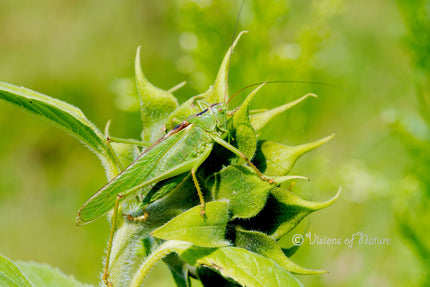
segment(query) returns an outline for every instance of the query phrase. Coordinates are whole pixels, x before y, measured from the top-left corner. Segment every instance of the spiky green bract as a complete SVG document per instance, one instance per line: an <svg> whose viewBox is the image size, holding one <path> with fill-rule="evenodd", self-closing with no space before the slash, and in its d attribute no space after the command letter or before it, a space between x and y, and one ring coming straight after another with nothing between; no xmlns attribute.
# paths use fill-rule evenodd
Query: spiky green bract
<svg viewBox="0 0 430 287"><path fill-rule="evenodd" d="M247 230L237 227L236 232L235 245L237 246L259 254L269 258L276 262L279 265L286 270L293 273L302 274L314 274L323 273L326 271L312 270L301 267L290 260L284 253L281 248L276 241L264 233L255 231L251 231Z"/></svg>
<svg viewBox="0 0 430 287"><path fill-rule="evenodd" d="M219 200L223 199L229 201L232 218L249 218L255 216L262 210L266 203L267 197L272 189L274 188L273 184L264 181L250 169L244 166L230 166L223 169L219 172L210 177L206 183L207 188L211 191L212 198ZM278 184L281 184L287 181L296 179L302 177L288 176L276 177L275 179Z"/></svg>
<svg viewBox="0 0 430 287"><path fill-rule="evenodd" d="M153 142L163 135L163 131L164 123L167 118L178 106L177 99L169 92L153 86L146 78L141 70L140 51L140 47L138 47L135 63L135 68L136 84L140 102L141 110L141 116L143 124L142 138L144 141Z"/></svg>
<svg viewBox="0 0 430 287"><path fill-rule="evenodd" d="M287 146L274 142L263 140L258 142L256 156L255 154L254 162L263 173L269 176L282 176L288 174L299 157L308 152L318 147L333 138L334 134L322 139L309 143L297 146Z"/></svg>

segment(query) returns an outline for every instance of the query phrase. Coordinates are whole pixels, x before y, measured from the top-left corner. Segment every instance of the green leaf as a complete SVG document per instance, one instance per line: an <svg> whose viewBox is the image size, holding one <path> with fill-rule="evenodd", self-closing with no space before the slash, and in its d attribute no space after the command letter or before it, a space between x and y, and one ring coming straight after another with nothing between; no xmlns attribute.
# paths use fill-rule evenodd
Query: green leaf
<svg viewBox="0 0 430 287"><path fill-rule="evenodd" d="M240 247L259 254L273 260L275 262L280 266L286 270L293 273L300 274L315 274L324 273L327 271L313 270L307 269L302 267L298 265L292 261L286 256L277 242L265 234L261 232L244 230L244 229L237 227L236 230L235 246Z"/></svg>
<svg viewBox="0 0 430 287"><path fill-rule="evenodd" d="M273 287L290 286L288 287L302 286L298 280L272 260L265 257L241 248L233 247L207 248L196 247L187 242L174 240L169 240L158 247L145 261L139 268L132 280L130 286L135 287L141 286L145 278L149 273L152 267L160 260L172 252L176 252L186 262L190 265L196 267L205 267L213 269L226 278L235 281L243 286L252 287L268 286Z"/></svg>
<svg viewBox="0 0 430 287"><path fill-rule="evenodd" d="M341 189L338 192L334 197L327 201L323 202L313 202L304 200L295 194L285 189L277 187L271 190L271 196L269 196L264 209L255 217L247 221L241 221L240 225L247 229L251 229L260 231L270 235L273 239L277 240L289 232L308 215L313 212L329 206L334 203L339 196Z"/></svg>
<svg viewBox="0 0 430 287"><path fill-rule="evenodd" d="M256 155L253 161L255 165L259 168L259 170L268 176L283 176L289 173L295 163L299 157L325 143L334 137L334 133L332 135L316 141L298 146L287 146L277 143L269 141L258 141Z"/></svg>
<svg viewBox="0 0 430 287"><path fill-rule="evenodd" d="M205 209L206 213L204 217L200 215L201 206L197 206L179 215L168 222L164 225L152 232L152 236L162 239L169 240L180 240L189 242L197 246L208 247L213 247L229 245L230 244L225 238L226 226L229 218L228 207L228 203L224 201L214 201L206 204Z"/></svg>
<svg viewBox="0 0 430 287"><path fill-rule="evenodd" d="M240 150L246 157L250 159L253 157L256 150L257 142L257 138L254 130L251 124L249 117L249 107L250 103L254 96L264 85L264 83L252 91L244 101L239 108L234 114L231 119L231 123L232 127L230 128L232 137L233 139L232 144ZM229 163L234 164L241 164L245 163L245 160L237 156Z"/></svg>
<svg viewBox="0 0 430 287"><path fill-rule="evenodd" d="M0 254L0 286L21 287L35 287L29 280L23 273L19 267L6 257Z"/></svg>
<svg viewBox="0 0 430 287"><path fill-rule="evenodd" d="M281 286L302 286L300 282L287 271L282 268L272 260L265 257L242 248L234 247L223 247L219 248L190 248L180 251L181 257L189 264L193 266L203 266L208 267L218 272L226 278L230 278L243 286L252 287L268 286L272 287Z"/></svg>
<svg viewBox="0 0 430 287"><path fill-rule="evenodd" d="M233 117L233 126L235 127L244 122L249 122L249 107L251 102L253 98L256 94L266 83L262 83L262 84L252 91L242 103L238 109L234 114Z"/></svg>
<svg viewBox="0 0 430 287"><path fill-rule="evenodd" d="M313 94L308 94L294 101L270 110L257 113L250 116L250 120L253 127L257 133L263 129L267 123L271 120L276 116L303 101L307 98L311 96L316 98L317 96Z"/></svg>
<svg viewBox="0 0 430 287"><path fill-rule="evenodd" d="M50 286L73 287L88 287L93 285L84 284L78 281L72 276L66 275L58 269L50 266L46 264L42 264L33 262L19 262L18 264L23 271L34 284L36 286Z"/></svg>
<svg viewBox="0 0 430 287"><path fill-rule="evenodd" d="M228 166L212 176L208 178L206 184L207 188L211 190L212 197L217 200L228 200L229 204L229 208L232 214L232 218L249 218L254 216L262 210L266 202L268 194L274 185L262 180L254 171L244 166ZM274 179L278 185L287 181L303 177L292 176L275 177Z"/></svg>
<svg viewBox="0 0 430 287"><path fill-rule="evenodd" d="M329 206L337 200L340 195L341 191L341 186L335 196L328 200L323 202L316 202L304 200L294 193L285 189L281 188L276 188L271 191L271 193L278 201L287 205L292 208L301 209L312 211L316 211Z"/></svg>
<svg viewBox="0 0 430 287"><path fill-rule="evenodd" d="M153 142L160 138L163 134L163 130L165 122L168 117L178 106L177 99L169 92L153 86L145 77L142 71L140 63L140 47L138 47L135 63L135 71L136 83L140 101L141 110L141 114L143 125L142 139L145 141Z"/></svg>
<svg viewBox="0 0 430 287"><path fill-rule="evenodd" d="M271 201L270 206L268 203L268 209L272 209L273 214L270 216L275 216L276 220L275 225L269 226L270 230L269 234L275 239L279 239L290 231L300 223L306 216L315 211L328 207L334 203L340 195L341 189L338 192L334 197L324 202L317 202L307 201L301 198L292 192L281 188L272 190L272 194L276 201Z"/></svg>
<svg viewBox="0 0 430 287"><path fill-rule="evenodd" d="M231 54L233 50L236 46L239 40L243 34L247 33L247 31L241 31L238 35L232 45L227 52L222 62L218 72L217 77L214 84L213 93L208 94L206 98L207 101L212 104L215 103L225 103L227 99L228 95L228 86L227 86L230 58Z"/></svg>
<svg viewBox="0 0 430 287"><path fill-rule="evenodd" d="M59 126L64 129L83 143L92 151L97 154L106 170L109 177L118 172L113 160L112 155L107 146L103 135L94 124L89 121L84 115L81 110L67 103L61 101L22 87L18 87L7 83L0 83L0 98L21 107L27 111L42 117Z"/></svg>
<svg viewBox="0 0 430 287"><path fill-rule="evenodd" d="M254 216L263 209L269 193L273 186L265 181L261 180L254 172L243 166L229 166L208 179L207 185L210 190L214 199L219 200L228 200L229 204L229 208L232 214L232 218L248 218Z"/></svg>

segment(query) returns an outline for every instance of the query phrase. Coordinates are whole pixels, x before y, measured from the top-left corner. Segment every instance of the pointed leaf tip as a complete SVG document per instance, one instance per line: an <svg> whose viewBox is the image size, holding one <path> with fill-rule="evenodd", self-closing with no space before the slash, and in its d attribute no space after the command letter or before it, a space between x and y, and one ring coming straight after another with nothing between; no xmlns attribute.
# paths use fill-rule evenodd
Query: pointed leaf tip
<svg viewBox="0 0 430 287"><path fill-rule="evenodd" d="M325 143L334 137L334 134L310 143L296 146L287 146L277 143L269 141L258 141L255 159L253 161L258 168L267 176L286 176L291 170L298 158L304 154L316 148Z"/></svg>
<svg viewBox="0 0 430 287"><path fill-rule="evenodd" d="M273 189L272 194L278 201L288 206L296 208L303 210L307 210L311 212L319 210L327 207L333 204L337 200L340 195L341 191L341 186L338 191L335 196L334 196L328 200L321 202L308 201L303 199L294 193L286 190L282 188Z"/></svg>
<svg viewBox="0 0 430 287"><path fill-rule="evenodd" d="M319 274L324 273L327 271L319 270L314 270L305 268L298 265L292 261L285 255L277 241L270 237L264 233L256 231L251 231L236 227L236 232L235 245L266 257L274 261L285 270L293 273L300 274Z"/></svg>
<svg viewBox="0 0 430 287"><path fill-rule="evenodd" d="M141 115L143 126L142 138L144 141L153 142L163 135L163 128L166 120L171 113L179 106L176 98L169 92L154 86L147 80L142 71L140 53L141 48L138 46L135 61L135 74L137 90L138 92L141 110Z"/></svg>
<svg viewBox="0 0 430 287"><path fill-rule="evenodd" d="M264 84L262 84L259 86L250 93L233 115L232 119L232 123L231 134L234 141L234 146L238 148L247 158L252 158L255 152L257 144L257 138L254 130L250 122L249 117L249 107L250 103L254 96L258 91ZM235 164L240 165L246 161L240 157L236 157L230 161L231 164Z"/></svg>
<svg viewBox="0 0 430 287"><path fill-rule="evenodd" d="M294 101L285 104L273 109L254 114L250 116L251 123L254 128L256 132L258 132L264 128L268 122L272 120L274 117L287 110L302 102L306 99L310 97L312 97L317 98L318 96L312 93L309 93Z"/></svg>
<svg viewBox="0 0 430 287"><path fill-rule="evenodd" d="M249 118L249 107L250 103L256 94L266 83L265 81L252 91L242 103L237 111L236 110L233 116L233 124L236 125L240 124L240 122L249 121L248 116Z"/></svg>
<svg viewBox="0 0 430 287"><path fill-rule="evenodd" d="M336 201L340 194L341 188L334 197L326 201L322 202L314 202L305 200L300 197L292 192L288 191L284 189L279 188L272 190L272 194L276 200L281 204L276 205L287 214L285 219L283 220L284 222L274 229L271 238L278 239L290 231L308 215L314 212L330 206Z"/></svg>
<svg viewBox="0 0 430 287"><path fill-rule="evenodd" d="M314 212L332 205L340 195L340 191L332 198L323 202L314 202L305 200L287 189L282 187L276 187L271 190L271 196L269 196L265 207L257 216L248 221L243 221L241 224L243 228L262 231L267 234L273 239L277 240L292 230L307 216ZM267 218L277 217L277 221L268 223Z"/></svg>
<svg viewBox="0 0 430 287"><path fill-rule="evenodd" d="M335 136L335 133L332 133L332 134L328 136L321 139L317 140L313 142L307 143L302 145L296 146L297 150L296 152L297 152L299 156L303 155L303 154L313 150L316 148L329 141Z"/></svg>
<svg viewBox="0 0 430 287"><path fill-rule="evenodd" d="M228 95L228 73L230 60L233 49L235 48L239 40L243 34L247 33L247 31L241 31L238 35L224 57L218 72L214 86L213 93L207 96L207 101L212 104L217 103L225 102L226 98Z"/></svg>

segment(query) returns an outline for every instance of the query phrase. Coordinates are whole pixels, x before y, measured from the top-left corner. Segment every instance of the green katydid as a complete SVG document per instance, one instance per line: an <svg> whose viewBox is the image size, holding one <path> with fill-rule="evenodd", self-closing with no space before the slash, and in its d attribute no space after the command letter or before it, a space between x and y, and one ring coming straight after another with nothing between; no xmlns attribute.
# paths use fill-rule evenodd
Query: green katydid
<svg viewBox="0 0 430 287"><path fill-rule="evenodd" d="M240 150L224 140L229 134L227 127L228 114L233 113L238 109L231 112L227 111L228 102L210 104L200 98L204 96L198 96L193 98L200 108L199 112L187 118L150 146L131 164L96 193L78 210L77 225L89 223L114 208L116 202L137 194L142 188L154 185L162 181L190 172L199 196L201 207L201 214L204 215L204 199L195 174L197 169L209 156L215 143L217 143L245 160L250 167L256 172L261 179L273 183L273 179L265 177L258 169ZM260 85L250 96L256 93L264 83L310 83L302 81L270 81L250 85L238 91L234 96L245 89L256 85ZM227 69L232 51L243 32L233 42L221 66ZM145 146L149 144L135 141L132 142L121 140L123 142ZM220 71L222 81L228 78L222 67ZM309 94L290 104L295 104L313 94ZM108 137L107 142L118 141L114 138ZM135 63L141 63L138 56ZM222 87L220 92L226 94ZM210 95L206 99L212 99ZM169 123L174 122L174 118ZM217 86L215 83L215 91Z"/></svg>
<svg viewBox="0 0 430 287"><path fill-rule="evenodd" d="M274 182L262 174L241 151L223 139L227 136L227 109L224 103L208 104L200 100L197 102L203 107L208 106L199 113L189 117L145 150L136 160L89 199L79 211L78 216L78 223L87 223L106 213L114 207L117 197L123 198L134 194L143 187L174 177L190 171L201 202L201 214L204 215L204 200L195 173L199 166L204 162L211 152L215 142L241 157L248 163L263 180Z"/></svg>

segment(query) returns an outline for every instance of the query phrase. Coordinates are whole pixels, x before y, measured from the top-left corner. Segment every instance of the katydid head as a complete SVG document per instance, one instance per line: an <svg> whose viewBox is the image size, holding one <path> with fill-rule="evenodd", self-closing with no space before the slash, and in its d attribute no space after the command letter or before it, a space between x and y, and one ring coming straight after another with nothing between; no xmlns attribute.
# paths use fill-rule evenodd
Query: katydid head
<svg viewBox="0 0 430 287"><path fill-rule="evenodd" d="M227 108L226 104L222 103L218 103L210 106L209 109L211 110L211 114L212 114L216 122L218 129L223 130L227 129L226 128L227 120Z"/></svg>
<svg viewBox="0 0 430 287"><path fill-rule="evenodd" d="M198 126L207 131L213 131L215 132L219 130L223 132L226 128L227 118L226 113L226 109L225 104L221 103L217 103L211 105L206 109L199 113L189 117L185 120L190 123Z"/></svg>

